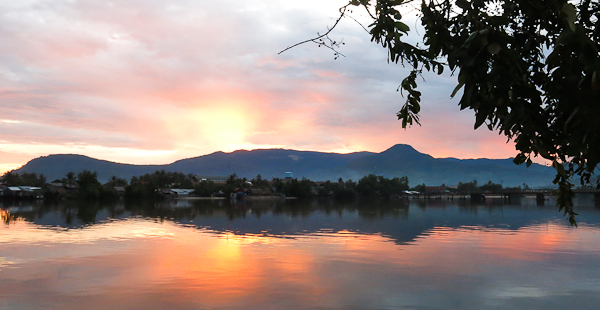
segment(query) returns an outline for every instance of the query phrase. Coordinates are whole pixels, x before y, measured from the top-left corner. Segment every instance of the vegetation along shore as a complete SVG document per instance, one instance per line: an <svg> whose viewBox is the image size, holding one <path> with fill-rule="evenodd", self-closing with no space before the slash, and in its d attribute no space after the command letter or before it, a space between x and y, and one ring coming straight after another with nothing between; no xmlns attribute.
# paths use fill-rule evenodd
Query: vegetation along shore
<svg viewBox="0 0 600 310"><path fill-rule="evenodd" d="M47 181L43 174L7 172L0 179L0 197L7 199L73 199L96 200L127 199L134 200L191 197L244 199L298 198L325 197L338 199L367 198L382 198L387 199L413 197L420 195L469 195L485 193L518 192L530 190L526 183L516 187L504 187L491 181L479 185L477 181L463 182L453 185L444 184L433 186L421 184L410 187L408 176L388 178L371 174L365 176L356 181L343 179L322 181L315 181L304 178L292 178L291 173L281 178L264 179L259 173L255 178L249 179L232 174L227 177L205 176L160 170L134 177L128 180L114 176L104 184L98 181L97 173L85 170L76 174L72 172L67 173L64 178Z"/></svg>

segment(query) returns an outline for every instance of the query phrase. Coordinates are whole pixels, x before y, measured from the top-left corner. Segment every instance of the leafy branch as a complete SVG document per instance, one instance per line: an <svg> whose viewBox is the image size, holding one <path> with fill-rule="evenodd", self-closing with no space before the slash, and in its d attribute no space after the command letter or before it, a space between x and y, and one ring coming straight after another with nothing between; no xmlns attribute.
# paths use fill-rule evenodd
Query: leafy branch
<svg viewBox="0 0 600 310"><path fill-rule="evenodd" d="M417 89L417 78L424 70L441 74L447 65L452 73L458 71L458 83L450 97L455 97L462 88L458 107L475 111L474 129L486 124L488 129L499 132L513 142L518 153L514 163L531 165L531 158L539 156L552 162L557 175L554 182L558 187L557 205L565 214L572 225L576 225L572 199L573 195L571 179L578 176L583 186L595 184L600 189L596 176L600 162L600 122L596 119L600 112L600 33L596 27L600 18L600 2L584 0L350 0L348 4L340 9L340 16L325 34L290 46L283 51L308 42L320 44L336 51L338 45L328 37L351 6L364 7L373 21L367 28L372 40L387 50L389 62L410 66L411 72L402 82L399 89L408 98L397 114L404 128L419 120L421 94ZM411 45L405 38L411 29L403 22L402 12L406 13L407 5L420 1L419 18L425 30L420 45Z"/></svg>

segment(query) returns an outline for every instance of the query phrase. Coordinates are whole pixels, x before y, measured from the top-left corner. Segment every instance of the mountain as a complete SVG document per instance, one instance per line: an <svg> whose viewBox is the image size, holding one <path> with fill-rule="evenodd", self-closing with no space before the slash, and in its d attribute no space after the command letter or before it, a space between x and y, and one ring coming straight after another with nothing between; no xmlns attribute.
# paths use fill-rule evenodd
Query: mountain
<svg viewBox="0 0 600 310"><path fill-rule="evenodd" d="M278 149L242 150L229 153L219 152L197 157L179 160L167 165L139 165L123 164L100 160L80 155L52 155L40 157L32 160L14 172L19 173L33 172L44 174L48 180L61 179L70 171L77 173L85 169L97 172L99 181L104 182L114 175L126 179L159 170L188 173L206 176L227 176L235 173L241 177L253 178L259 174L264 178L283 177L285 172L292 172L296 178L305 177L312 180L336 180L340 178L357 180L366 175L371 174L381 175L389 178L407 176L411 185L424 183L428 185L449 185L476 180L481 184L490 180L496 183L501 183L505 186L515 186L526 183L530 186L549 186L554 177L554 169L533 163L528 169L525 165L517 166L509 159L476 159L436 158L419 152L409 145L398 144L380 153L360 152L345 154Z"/></svg>
<svg viewBox="0 0 600 310"><path fill-rule="evenodd" d="M98 179L102 182L106 181L113 176L118 176L128 179L135 176L158 170L164 169L165 165L140 165L124 164L101 160L96 159L81 155L67 154L58 154L39 157L32 160L20 168L13 172L20 173L36 173L45 175L48 181L64 178L68 172L73 172L77 173L85 170L96 171L98 175Z"/></svg>
<svg viewBox="0 0 600 310"><path fill-rule="evenodd" d="M312 180L324 180L329 179L334 175L345 175L345 166L357 159L371 153L361 152L346 154L330 153L276 149L262 149L250 151L242 150L229 153L218 152L203 156L176 161L168 166L167 171L185 171L196 174L207 175L218 175L227 176L235 173L239 176L253 178L260 173L264 178L283 177L284 172L293 172L295 177L305 177Z"/></svg>
<svg viewBox="0 0 600 310"><path fill-rule="evenodd" d="M525 165L515 165L512 159L476 159L434 158L429 155L418 152L412 146L399 144L383 152L367 155L352 162L347 166L360 175L375 174L387 177L408 176L411 185L424 183L428 185L455 185L459 182L468 182L476 180L481 184L490 180L496 183L500 183L506 186L517 186L526 183L530 186L552 186L552 181L556 175L553 168L533 163L528 169Z"/></svg>

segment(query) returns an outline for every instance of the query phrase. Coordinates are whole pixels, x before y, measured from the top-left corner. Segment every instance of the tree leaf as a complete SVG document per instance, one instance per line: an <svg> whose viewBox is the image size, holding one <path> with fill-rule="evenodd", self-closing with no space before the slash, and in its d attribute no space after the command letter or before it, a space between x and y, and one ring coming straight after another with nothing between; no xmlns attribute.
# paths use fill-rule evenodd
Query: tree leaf
<svg viewBox="0 0 600 310"><path fill-rule="evenodd" d="M569 3L565 3L563 6L562 10L565 14L567 18L567 21L571 30L574 32L575 30L575 26L574 22L575 22L577 18L577 14L576 9L574 5Z"/></svg>
<svg viewBox="0 0 600 310"><path fill-rule="evenodd" d="M501 49L501 48L500 44L496 43L493 43L488 45L487 49L490 54L495 55L499 53Z"/></svg>
<svg viewBox="0 0 600 310"><path fill-rule="evenodd" d="M454 98L457 92L465 85L464 82L459 83L457 86L456 86L451 94L451 98Z"/></svg>
<svg viewBox="0 0 600 310"><path fill-rule="evenodd" d="M399 21L395 23L397 29L402 32L407 33L410 31L410 27L405 24Z"/></svg>
<svg viewBox="0 0 600 310"><path fill-rule="evenodd" d="M485 121L487 118L487 114L482 112L483 111L478 111L476 114L476 120L474 125L474 129L476 129L480 127Z"/></svg>

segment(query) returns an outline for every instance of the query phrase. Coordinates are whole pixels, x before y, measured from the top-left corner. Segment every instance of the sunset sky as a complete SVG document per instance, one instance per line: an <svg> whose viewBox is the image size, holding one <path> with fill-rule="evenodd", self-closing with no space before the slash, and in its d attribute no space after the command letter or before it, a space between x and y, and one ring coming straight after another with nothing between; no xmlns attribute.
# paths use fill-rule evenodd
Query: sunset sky
<svg viewBox="0 0 600 310"><path fill-rule="evenodd" d="M395 115L404 101L397 88L408 71L400 65L386 63L386 50L370 41L369 35L351 19L343 20L332 38L346 42L340 51L346 55L334 61L333 51L311 44L302 45L278 55L286 47L324 32L332 24L345 1L233 0L123 0L116 1L70 0L0 0L0 173L16 168L37 157L50 154L80 154L112 161L139 164L162 164L219 151L232 151L240 149L277 148L334 152L372 151L380 152L398 143L410 144L419 151L437 157L478 158L507 158L515 155L514 145L506 143L506 138L484 128L473 131L473 111L459 111L457 98L449 99L457 77L428 75L420 87L423 94L422 125L403 130ZM357 10L352 15L359 20L365 20L363 11ZM413 21L407 23L413 29L417 24Z"/></svg>

